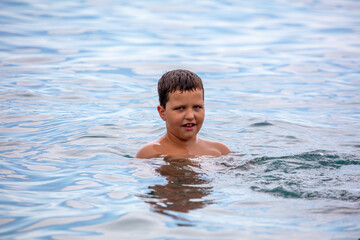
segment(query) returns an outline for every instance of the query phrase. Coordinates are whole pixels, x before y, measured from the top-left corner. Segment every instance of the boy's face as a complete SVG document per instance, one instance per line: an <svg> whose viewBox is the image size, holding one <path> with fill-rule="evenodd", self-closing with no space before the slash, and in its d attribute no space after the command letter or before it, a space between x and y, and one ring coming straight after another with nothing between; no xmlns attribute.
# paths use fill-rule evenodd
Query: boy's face
<svg viewBox="0 0 360 240"><path fill-rule="evenodd" d="M171 137L184 141L195 139L202 126L204 120L205 114L203 95L203 91L197 89L193 91L176 91L169 94L169 100L166 104L165 110L162 106L158 106L158 110L161 118L166 122L167 134Z"/></svg>

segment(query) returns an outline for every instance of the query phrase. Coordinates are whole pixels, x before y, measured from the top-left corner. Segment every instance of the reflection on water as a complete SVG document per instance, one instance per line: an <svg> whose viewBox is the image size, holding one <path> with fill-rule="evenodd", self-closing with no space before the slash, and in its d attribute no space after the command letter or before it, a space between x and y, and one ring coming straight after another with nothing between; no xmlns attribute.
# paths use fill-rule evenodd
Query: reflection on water
<svg viewBox="0 0 360 240"><path fill-rule="evenodd" d="M196 172L200 169L199 163L187 158L169 157L165 157L163 165L156 169L160 174L166 178L166 184L160 184L149 186L150 192L145 197L146 202L152 205L154 211L167 215L171 215L168 211L184 212L184 213L201 208L212 202L203 198L210 194L212 190L210 186L208 186L209 181L205 177L203 173Z"/></svg>

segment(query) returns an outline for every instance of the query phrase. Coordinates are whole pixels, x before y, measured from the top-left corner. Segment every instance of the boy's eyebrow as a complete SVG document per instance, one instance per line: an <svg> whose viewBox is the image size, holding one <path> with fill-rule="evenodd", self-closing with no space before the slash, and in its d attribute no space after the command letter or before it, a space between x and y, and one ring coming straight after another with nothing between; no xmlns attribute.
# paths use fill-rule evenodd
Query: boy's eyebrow
<svg viewBox="0 0 360 240"><path fill-rule="evenodd" d="M174 104L173 107L184 107L186 105L184 104Z"/></svg>
<svg viewBox="0 0 360 240"><path fill-rule="evenodd" d="M176 103L172 106L175 107L184 107L188 104L181 104L183 103L176 104ZM192 103L189 105L201 106L205 104L202 103Z"/></svg>

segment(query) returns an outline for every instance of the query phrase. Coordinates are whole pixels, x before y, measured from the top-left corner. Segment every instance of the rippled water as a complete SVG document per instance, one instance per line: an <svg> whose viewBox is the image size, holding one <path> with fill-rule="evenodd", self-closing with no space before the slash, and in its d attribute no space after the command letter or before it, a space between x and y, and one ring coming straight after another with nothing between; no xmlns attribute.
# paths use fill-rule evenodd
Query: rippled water
<svg viewBox="0 0 360 240"><path fill-rule="evenodd" d="M130 1L4 1L0 1L0 180L0 239L285 239L358 239L360 235L360 71L360 3L354 0L248 1ZM185 68L200 74L205 84L206 118L200 137L226 143L234 153L216 158L174 159L170 158L146 160L133 158L142 145L162 135L165 126L156 113L157 98L156 87L158 79L166 70Z"/></svg>

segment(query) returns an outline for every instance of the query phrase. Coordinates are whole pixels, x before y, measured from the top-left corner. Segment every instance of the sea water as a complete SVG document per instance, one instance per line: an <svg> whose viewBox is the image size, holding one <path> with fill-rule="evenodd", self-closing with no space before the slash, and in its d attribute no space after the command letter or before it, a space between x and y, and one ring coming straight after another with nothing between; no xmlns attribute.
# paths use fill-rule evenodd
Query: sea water
<svg viewBox="0 0 360 240"><path fill-rule="evenodd" d="M226 0L200 1L133 1L93 0L59 1L1 0L0 8L0 239L359 239L360 232L360 2L355 0L241 1ZM226 143L233 152L227 156L184 159L164 158L146 160L133 158L142 145L164 134L164 124L157 114L157 81L164 72L182 67L195 72L204 80L205 90L206 118L199 137Z"/></svg>

